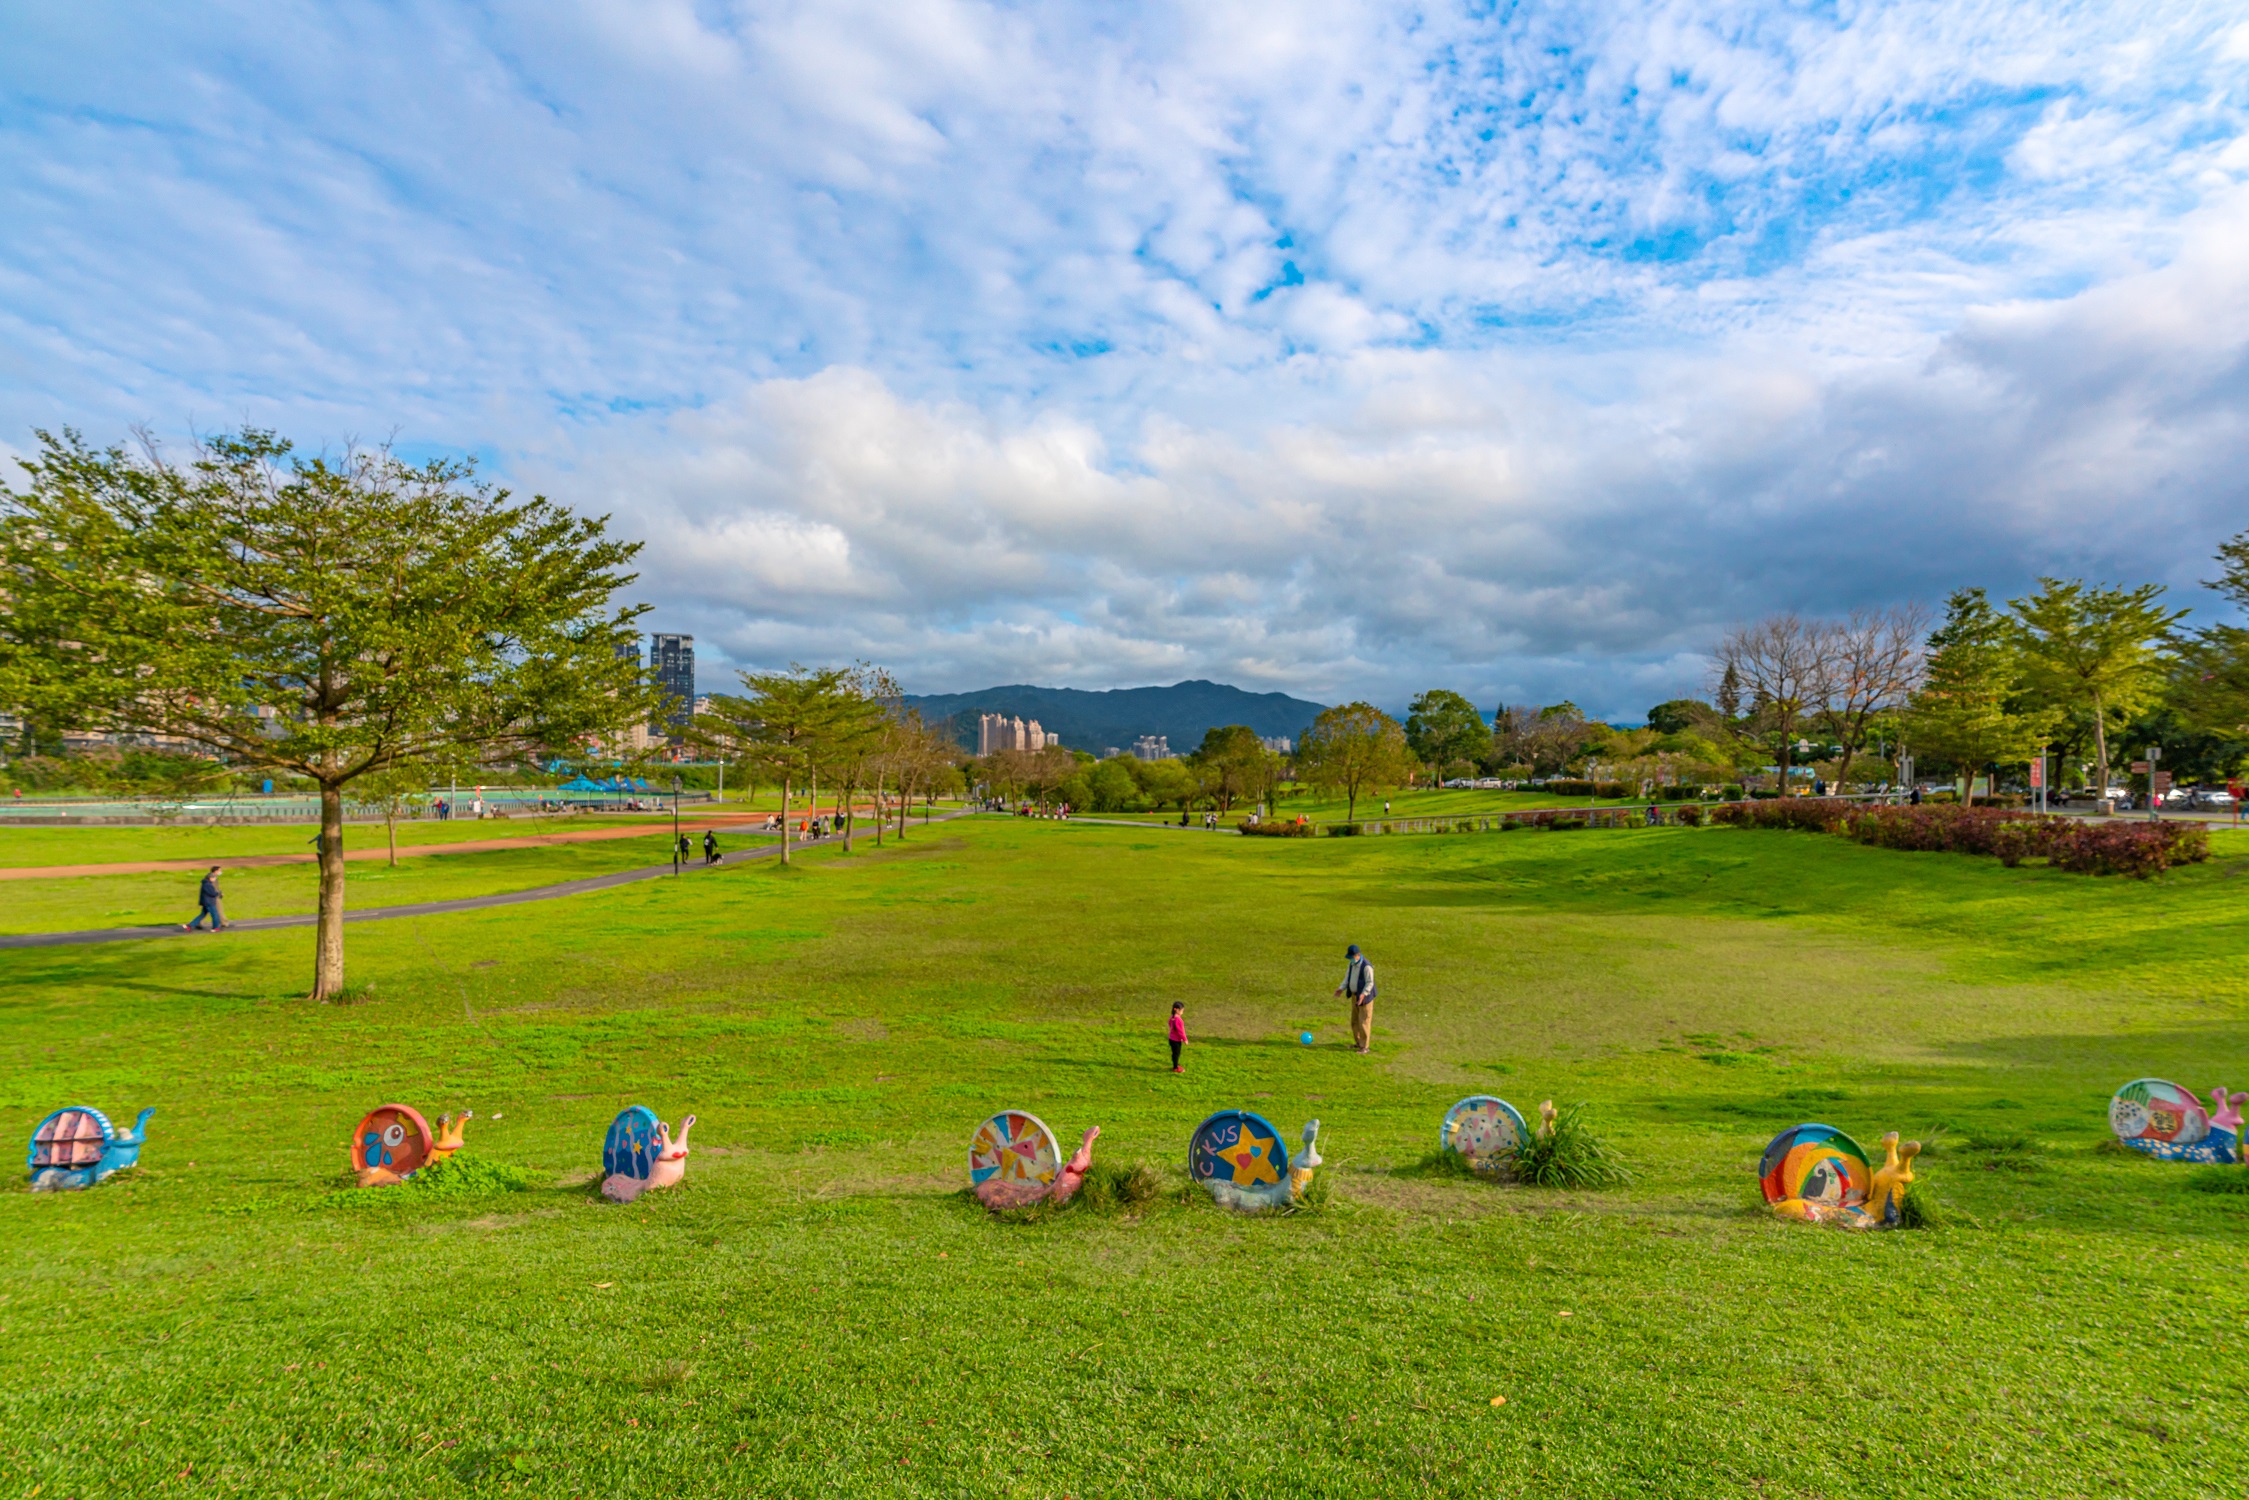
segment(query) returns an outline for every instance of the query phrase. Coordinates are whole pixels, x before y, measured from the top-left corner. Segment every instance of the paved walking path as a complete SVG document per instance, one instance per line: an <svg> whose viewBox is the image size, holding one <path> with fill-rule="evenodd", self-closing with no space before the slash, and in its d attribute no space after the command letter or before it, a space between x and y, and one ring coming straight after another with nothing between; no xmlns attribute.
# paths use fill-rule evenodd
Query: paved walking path
<svg viewBox="0 0 2249 1500"><path fill-rule="evenodd" d="M344 921L356 922L446 914L556 899L673 875L675 867L668 863L511 892L407 905L346 911ZM195 936L176 925L164 925L49 933L0 935L0 949L39 948ZM753 848L724 853L716 863L706 864L698 853L680 869L687 874L779 855L781 846L778 841ZM226 930L247 932L313 926L317 920L316 912L231 921ZM842 834L832 834L824 838L791 840L792 849L821 848L842 843ZM939 815L934 822L948 821L963 814L956 812ZM854 834L861 842L872 838L871 831Z"/></svg>
<svg viewBox="0 0 2249 1500"><path fill-rule="evenodd" d="M199 873L217 864L229 869L316 863L317 855L304 853L0 868L0 881L75 876L184 872ZM626 825L576 829L549 834L523 835L401 847L397 852L399 858L502 851L670 833L672 819L668 815ZM706 828L740 829L747 823L755 832L771 814L746 810L742 813L682 815L679 825L683 832L699 833ZM387 844L370 849L348 849L343 856L347 862L389 859Z"/></svg>

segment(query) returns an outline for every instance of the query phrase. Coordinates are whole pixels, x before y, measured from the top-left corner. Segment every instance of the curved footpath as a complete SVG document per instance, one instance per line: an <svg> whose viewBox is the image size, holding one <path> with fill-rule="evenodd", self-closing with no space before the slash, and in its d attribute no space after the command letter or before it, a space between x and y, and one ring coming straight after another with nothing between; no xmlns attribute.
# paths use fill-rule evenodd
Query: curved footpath
<svg viewBox="0 0 2249 1500"><path fill-rule="evenodd" d="M674 875L674 866L668 863L506 893L345 912L344 921L351 922L446 914L556 899ZM124 941L188 937L192 935L175 924L66 932L0 935L0 949L40 948ZM776 842L751 849L728 852L714 863L703 863L699 856L680 868L683 875L779 855L781 845ZM316 912L231 921L225 930L246 932L313 926L317 920ZM792 841L792 849L824 847L841 843L842 836L836 833L825 838ZM965 814L953 811L932 821L945 822ZM872 836L863 832L854 836L862 840Z"/></svg>

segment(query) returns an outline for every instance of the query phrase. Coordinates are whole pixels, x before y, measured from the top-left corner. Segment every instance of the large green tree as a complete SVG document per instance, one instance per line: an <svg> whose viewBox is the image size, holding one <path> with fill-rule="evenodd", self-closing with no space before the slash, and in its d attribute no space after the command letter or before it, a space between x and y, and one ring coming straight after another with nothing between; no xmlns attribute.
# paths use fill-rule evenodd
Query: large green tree
<svg viewBox="0 0 2249 1500"><path fill-rule="evenodd" d="M2108 725L2136 714L2155 701L2165 679L2170 629L2187 613L2159 605L2164 586L2152 583L2129 589L2086 586L2082 581L2042 578L2038 594L2008 604L2008 636L2022 660L2025 684L2050 708L2081 707L2090 712L2100 792L2110 785Z"/></svg>
<svg viewBox="0 0 2249 1500"><path fill-rule="evenodd" d="M184 465L145 444L135 453L40 432L24 490L0 487L0 698L58 727L177 736L243 768L305 777L318 787L322 825L313 997L327 999L344 987L344 795L360 779L454 755L485 763L569 750L645 717L655 700L633 660L620 655L643 608L612 605L639 545L608 536L605 518L581 519L537 496L526 502L475 480L471 464L442 460L414 466L383 450L304 459L276 434L251 429L206 441Z"/></svg>
<svg viewBox="0 0 2249 1500"><path fill-rule="evenodd" d="M1962 801L1966 801L1977 772L1986 765L2028 762L2049 741L2057 716L2050 711L2017 708L2021 664L2005 621L1980 588L1958 591L1949 599L1944 620L1929 638L1926 674L1903 720L1904 731L1916 753L1954 762L1962 779Z"/></svg>
<svg viewBox="0 0 2249 1500"><path fill-rule="evenodd" d="M1252 727L1240 725L1210 727L1196 751L1187 760L1220 812L1229 812L1236 800L1257 795L1271 783L1269 764L1274 759Z"/></svg>
<svg viewBox="0 0 2249 1500"><path fill-rule="evenodd" d="M1362 701L1322 710L1297 746L1298 778L1323 790L1344 792L1347 797L1347 819L1355 821L1355 804L1359 795L1378 793L1403 780L1413 762L1402 728L1385 713Z"/></svg>
<svg viewBox="0 0 2249 1500"><path fill-rule="evenodd" d="M812 785L820 770L859 727L853 668L809 668L794 664L786 672L738 673L745 691L738 695L711 695L710 708L695 721L696 738L737 752L778 781L781 791L781 863L791 862L792 826L788 802L793 789Z"/></svg>
<svg viewBox="0 0 2249 1500"><path fill-rule="evenodd" d="M2188 727L2217 739L2238 744L2249 739L2249 628L2220 622L2193 632L2180 641L2167 698ZM2249 530L2222 544L2217 557L2225 569L2222 578L2205 582L2240 608L2249 612Z"/></svg>
<svg viewBox="0 0 2249 1500"><path fill-rule="evenodd" d="M1429 690L1413 699L1404 728L1408 744L1417 758L1441 779L1447 767L1458 760L1474 762L1490 754L1493 733L1471 701L1460 694L1446 690Z"/></svg>

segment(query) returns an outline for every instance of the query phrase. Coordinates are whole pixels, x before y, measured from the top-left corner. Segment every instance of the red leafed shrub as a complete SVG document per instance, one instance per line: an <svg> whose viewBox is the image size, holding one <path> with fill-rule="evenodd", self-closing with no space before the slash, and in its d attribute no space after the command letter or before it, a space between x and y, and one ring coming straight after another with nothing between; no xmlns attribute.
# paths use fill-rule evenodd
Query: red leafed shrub
<svg viewBox="0 0 2249 1500"><path fill-rule="evenodd" d="M1942 804L1857 806L1829 799L1777 799L1712 808L1712 820L1736 825L1839 833L1871 846L1910 851L1945 852L1992 856L2011 868L2028 859L2044 859L2055 868L2081 873L2146 878L2174 866L2208 859L2208 831L2202 824L2185 822L2095 822L1994 807Z"/></svg>
<svg viewBox="0 0 2249 1500"><path fill-rule="evenodd" d="M2087 874L2118 874L2146 878L2177 864L2200 862L2208 857L2208 834L2203 825L2178 822L2144 823L2100 823L1996 808L1926 805L1919 807L1878 806L1862 809L1850 819L1849 835L1860 842L1893 849L1992 855L2011 868L2030 858L2045 858L2053 867Z"/></svg>
<svg viewBox="0 0 2249 1500"><path fill-rule="evenodd" d="M1954 805L1927 805L1919 806L1873 806L1859 809L1851 820L1849 832L1857 841L1878 847L1904 850L1995 855L2012 864L2027 854L2044 854L2043 847L2028 847L2023 840L2036 837L2027 831L2013 831L2015 826L2037 822L2031 815L2003 809L1962 807Z"/></svg>
<svg viewBox="0 0 2249 1500"><path fill-rule="evenodd" d="M2055 867L2090 874L2118 874L2146 878L2176 864L2199 863L2209 858L2208 829L2198 823L2176 822L2140 823L2093 823L2074 820L2071 826L2058 830L2045 853Z"/></svg>
<svg viewBox="0 0 2249 1500"><path fill-rule="evenodd" d="M1772 828L1829 833L1842 832L1853 805L1839 799L1775 798L1751 802L1723 804L1711 810L1712 821L1741 827Z"/></svg>

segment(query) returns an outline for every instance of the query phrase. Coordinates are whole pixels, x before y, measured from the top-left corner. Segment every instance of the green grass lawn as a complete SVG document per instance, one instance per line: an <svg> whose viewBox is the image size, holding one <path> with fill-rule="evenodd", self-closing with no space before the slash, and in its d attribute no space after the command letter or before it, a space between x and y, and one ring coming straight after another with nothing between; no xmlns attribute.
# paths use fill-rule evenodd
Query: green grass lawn
<svg viewBox="0 0 2249 1500"><path fill-rule="evenodd" d="M159 1108L142 1169L85 1195L0 1194L6 1411L0 1471L24 1495L472 1495L2240 1495L2249 1379L2235 1346L2249 1308L2249 1196L2193 1191L2194 1171L2103 1152L2107 1095L2143 1073L2198 1087L2249 1081L2249 847L2225 834L2211 864L2134 884L1768 832L1676 829L1296 842L1162 837L1130 828L979 818L846 858L831 851L563 902L351 929L351 973L380 999L336 1009L303 1003L307 933L9 954L0 1083L21 1132L60 1103ZM1774 1130L1803 1119L1918 1136L1944 1228L1863 1237L1771 1220L1756 1201L1754 1160ZM1641 1174L1627 1190L1557 1194L1449 1178L1424 1168L1445 1105L1474 1090L1580 1101ZM1173 1186L1143 1210L996 1222L962 1195L969 1130L1002 1105L1034 1108L1067 1142L1099 1123L1098 1163L1154 1162ZM337 1192L351 1123L384 1099L476 1111L470 1149L533 1170L531 1190L462 1200ZM1178 1189L1194 1122L1244 1104L1289 1132L1320 1116L1326 1202L1294 1217L1239 1220ZM606 1121L628 1102L699 1117L686 1184L622 1209L590 1196ZM1333 988L1346 940L1365 943L1382 972L1376 1055L1350 1054ZM1188 1074L1169 1076L1160 1025L1172 998L1188 1002Z"/></svg>

